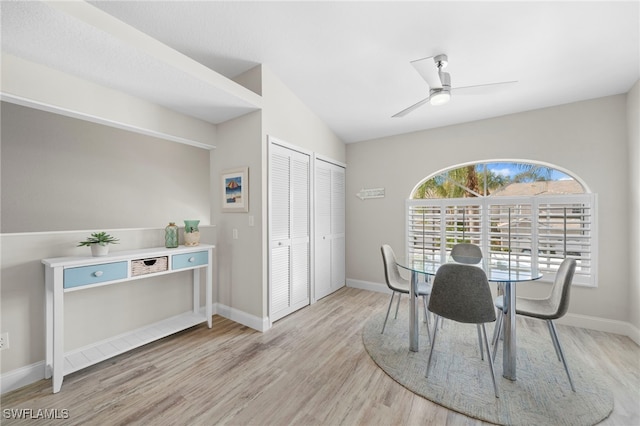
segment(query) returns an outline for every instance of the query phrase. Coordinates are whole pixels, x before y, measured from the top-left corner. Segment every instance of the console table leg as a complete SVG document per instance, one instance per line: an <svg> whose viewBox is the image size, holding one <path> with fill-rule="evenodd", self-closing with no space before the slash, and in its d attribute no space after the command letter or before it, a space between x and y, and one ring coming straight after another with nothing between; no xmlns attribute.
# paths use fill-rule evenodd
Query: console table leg
<svg viewBox="0 0 640 426"><path fill-rule="evenodd" d="M200 269L194 269L193 272L193 313L198 315L200 307Z"/></svg>
<svg viewBox="0 0 640 426"><path fill-rule="evenodd" d="M209 249L209 260L208 265L206 269L205 297L205 310L207 318L208 327L212 329L212 281L213 273L212 275L213 267L213 249Z"/></svg>
<svg viewBox="0 0 640 426"><path fill-rule="evenodd" d="M58 285L53 287L53 314L52 337L52 359L53 381L53 392L56 393L60 391L64 375L64 298L62 285ZM63 268L55 268L54 273L56 281L62 283Z"/></svg>

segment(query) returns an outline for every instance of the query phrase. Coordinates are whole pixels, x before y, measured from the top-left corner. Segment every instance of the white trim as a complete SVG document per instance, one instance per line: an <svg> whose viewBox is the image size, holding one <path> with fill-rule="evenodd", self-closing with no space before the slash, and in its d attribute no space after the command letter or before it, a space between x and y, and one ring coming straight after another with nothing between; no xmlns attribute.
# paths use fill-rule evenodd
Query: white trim
<svg viewBox="0 0 640 426"><path fill-rule="evenodd" d="M640 329L627 322L583 315L567 313L565 316L555 321L558 324L593 330L616 334L622 335L628 337L637 344L640 345Z"/></svg>
<svg viewBox="0 0 640 426"><path fill-rule="evenodd" d="M346 169L347 167L346 163L341 162L330 157L320 154L314 153L314 158L323 161L327 162Z"/></svg>
<svg viewBox="0 0 640 426"><path fill-rule="evenodd" d="M11 236L26 236L49 235L77 233L85 233L96 232L96 229L89 229L85 230L71 230L49 231L23 232L18 232L0 233L0 237ZM130 232L149 231L164 230L164 227L153 227L151 228L118 228L104 229L104 231L109 232ZM208 225L198 224L199 228L213 228L218 225Z"/></svg>
<svg viewBox="0 0 640 426"><path fill-rule="evenodd" d="M58 106L26 98L3 92L0 92L0 100L15 104L82 120L145 135L192 146L203 149L210 150L215 149L216 147L206 143L189 139L128 124L117 121L104 118L94 115L72 110Z"/></svg>
<svg viewBox="0 0 640 426"><path fill-rule="evenodd" d="M311 158L313 158L314 152L308 150L281 140L273 136L267 135L267 140L269 145L273 144L298 152L302 154L307 155Z"/></svg>
<svg viewBox="0 0 640 426"><path fill-rule="evenodd" d="M268 317L261 318L229 306L219 303L213 303L213 313L258 331L265 332L271 328L271 324Z"/></svg>
<svg viewBox="0 0 640 426"><path fill-rule="evenodd" d="M359 280L350 279L346 279L346 286L351 288L355 288L365 290L382 293L391 294L391 292L387 285L379 283L372 282Z"/></svg>
<svg viewBox="0 0 640 426"><path fill-rule="evenodd" d="M4 394L36 382L45 378L45 364L44 360L33 364L21 367L3 374L0 377L0 394Z"/></svg>

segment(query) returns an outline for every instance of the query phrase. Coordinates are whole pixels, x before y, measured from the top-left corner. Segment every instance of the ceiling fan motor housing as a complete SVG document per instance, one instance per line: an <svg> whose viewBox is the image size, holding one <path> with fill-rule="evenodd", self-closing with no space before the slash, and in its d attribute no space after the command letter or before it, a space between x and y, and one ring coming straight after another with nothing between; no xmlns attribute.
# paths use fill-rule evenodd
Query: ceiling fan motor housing
<svg viewBox="0 0 640 426"><path fill-rule="evenodd" d="M451 86L450 74L446 72L440 71L439 70L439 75L441 83L442 88L445 89L450 90Z"/></svg>

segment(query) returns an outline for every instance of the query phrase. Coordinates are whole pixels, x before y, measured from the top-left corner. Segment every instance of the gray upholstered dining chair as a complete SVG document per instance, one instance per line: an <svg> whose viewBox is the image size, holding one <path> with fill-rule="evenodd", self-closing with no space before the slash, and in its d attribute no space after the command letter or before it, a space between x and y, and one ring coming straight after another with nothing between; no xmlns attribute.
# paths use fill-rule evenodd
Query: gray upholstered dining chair
<svg viewBox="0 0 640 426"><path fill-rule="evenodd" d="M474 265L479 264L482 260L483 256L482 251L479 246L469 243L459 243L454 245L451 252L451 256L455 262L460 263ZM478 325L477 330L481 359L484 360L484 355L481 331L480 325Z"/></svg>
<svg viewBox="0 0 640 426"><path fill-rule="evenodd" d="M459 243L454 245L451 252L451 256L455 261L459 263L472 264L477 264L482 261L483 255L480 247L474 244L466 243Z"/></svg>
<svg viewBox="0 0 640 426"><path fill-rule="evenodd" d="M570 291L571 285L576 267L576 260L567 258L559 266L552 288L548 297L542 299L538 299L521 297L516 297L516 314L546 321L555 351L558 358L563 364L572 390L575 392L573 381L558 337L556 328L553 320L560 318L565 315L569 307ZM501 313L498 318L493 344L493 356L495 357L496 349L498 345L502 331L503 316ZM503 297L500 296L495 299L495 305L502 314L504 307Z"/></svg>
<svg viewBox="0 0 640 426"><path fill-rule="evenodd" d="M397 316L400 300L402 294L409 294L410 290L410 281L401 276L396 261L395 253L389 245L385 244L381 247L386 283L392 293L381 334L383 335L395 295L398 295L396 307L395 319ZM422 298L423 302L424 312L429 338L431 341L431 334L429 328L429 318L427 310L427 301L431 292L431 285L426 282L418 282L417 296Z"/></svg>
<svg viewBox="0 0 640 426"><path fill-rule="evenodd" d="M441 317L462 323L470 323L480 325L483 335L496 398L499 397L492 357L487 337L485 323L494 322L496 318L494 304L486 273L481 269L475 266L462 264L449 263L441 266L438 270L433 281L432 291L429 300L428 309L436 315L433 337L425 377L428 377L435 346L438 324Z"/></svg>

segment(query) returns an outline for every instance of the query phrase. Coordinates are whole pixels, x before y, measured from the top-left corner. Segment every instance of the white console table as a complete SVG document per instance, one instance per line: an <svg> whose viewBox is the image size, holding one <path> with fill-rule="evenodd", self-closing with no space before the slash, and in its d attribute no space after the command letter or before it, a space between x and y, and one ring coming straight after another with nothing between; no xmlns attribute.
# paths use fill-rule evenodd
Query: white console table
<svg viewBox="0 0 640 426"><path fill-rule="evenodd" d="M45 269L46 303L46 345L45 378L52 378L53 392L60 392L64 376L122 353L206 321L210 329L212 325L212 273L213 245L201 244L193 247L181 246L177 248L168 249L163 247L130 251L115 252L103 257L67 257L42 259ZM110 285L133 280L178 272L187 270L193 270L193 310L161 321L142 328L65 353L64 348L64 296L66 292L83 291L100 286ZM200 311L200 270L206 268L205 292L206 296L204 316Z"/></svg>

